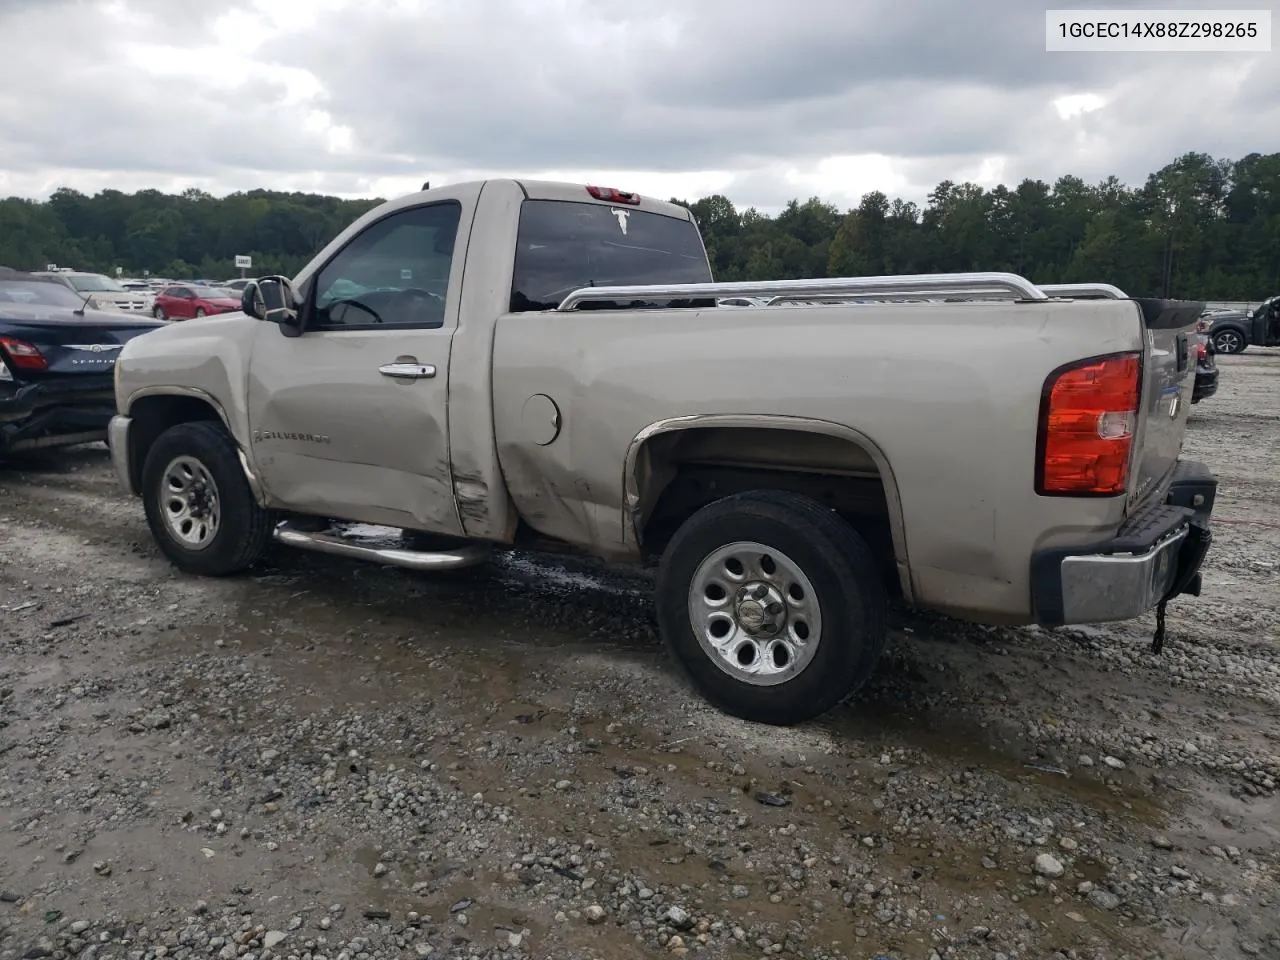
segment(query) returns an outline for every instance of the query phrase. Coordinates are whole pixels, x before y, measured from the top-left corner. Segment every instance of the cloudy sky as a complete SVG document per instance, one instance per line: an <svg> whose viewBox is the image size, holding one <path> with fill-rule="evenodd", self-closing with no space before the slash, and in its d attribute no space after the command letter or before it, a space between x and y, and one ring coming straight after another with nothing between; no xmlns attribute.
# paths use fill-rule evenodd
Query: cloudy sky
<svg viewBox="0 0 1280 960"><path fill-rule="evenodd" d="M665 197L727 193L737 204L772 211L791 197L815 196L849 207L870 189L919 201L942 178L993 184L1073 172L1093 181L1114 173L1131 184L1188 149L1229 157L1280 150L1280 57L1274 54L1046 53L1044 8L1117 8L1104 2L1037 4L1020 0L418 0L0 0L0 195L45 196L63 184L80 190L200 187L214 193L261 187L389 197L432 183L510 174L596 182ZM1234 9L1251 5L1197 0L1196 8Z"/></svg>

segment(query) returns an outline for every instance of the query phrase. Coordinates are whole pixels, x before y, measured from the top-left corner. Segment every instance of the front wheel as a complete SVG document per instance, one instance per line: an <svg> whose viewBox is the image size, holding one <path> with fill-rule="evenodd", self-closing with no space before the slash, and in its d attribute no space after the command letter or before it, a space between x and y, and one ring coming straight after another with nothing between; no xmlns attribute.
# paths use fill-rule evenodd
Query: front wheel
<svg viewBox="0 0 1280 960"><path fill-rule="evenodd" d="M183 572L214 576L233 574L247 569L263 554L272 536L271 516L255 500L240 463L237 445L220 423L201 421L177 425L163 432L147 453L142 476L142 493L148 525L161 551Z"/></svg>
<svg viewBox="0 0 1280 960"><path fill-rule="evenodd" d="M166 315L163 307L156 305L153 310L153 315L156 320L162 321L166 320Z"/></svg>
<svg viewBox="0 0 1280 960"><path fill-rule="evenodd" d="M858 690L869 678L885 644L887 598L880 570L870 547L842 518L812 499L781 491L754 491L727 497L699 510L676 532L660 564L657 586L658 624L670 653L702 695L721 710L744 719L776 725L791 725L819 716Z"/></svg>
<svg viewBox="0 0 1280 960"><path fill-rule="evenodd" d="M1235 354L1243 352L1248 345L1244 336L1235 329L1227 328L1212 334L1212 341L1216 352L1224 354Z"/></svg>

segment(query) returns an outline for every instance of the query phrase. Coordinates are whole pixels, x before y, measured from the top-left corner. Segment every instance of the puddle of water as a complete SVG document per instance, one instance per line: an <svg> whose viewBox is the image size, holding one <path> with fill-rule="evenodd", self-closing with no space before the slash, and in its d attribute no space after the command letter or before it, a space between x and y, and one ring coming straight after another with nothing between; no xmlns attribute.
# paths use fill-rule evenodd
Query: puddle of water
<svg viewBox="0 0 1280 960"><path fill-rule="evenodd" d="M509 554L497 559L498 564L529 582L536 582L541 585L561 587L576 590L592 590L621 596L649 598L651 591L640 586L622 582L609 582L602 577L553 565L545 559L516 554Z"/></svg>

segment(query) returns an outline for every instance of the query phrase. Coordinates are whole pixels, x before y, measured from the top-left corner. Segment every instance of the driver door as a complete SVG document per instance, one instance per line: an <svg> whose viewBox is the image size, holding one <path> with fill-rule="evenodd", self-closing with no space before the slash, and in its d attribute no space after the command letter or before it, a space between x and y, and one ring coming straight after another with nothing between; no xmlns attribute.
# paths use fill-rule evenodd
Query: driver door
<svg viewBox="0 0 1280 960"><path fill-rule="evenodd" d="M298 336L285 336L276 324L263 322L256 336L248 378L249 419L253 460L274 506L320 516L456 535L463 533L454 500L446 419L450 349L457 316L462 271L453 258L463 207L451 200L402 209L371 223L334 254L300 289L302 330Z"/></svg>

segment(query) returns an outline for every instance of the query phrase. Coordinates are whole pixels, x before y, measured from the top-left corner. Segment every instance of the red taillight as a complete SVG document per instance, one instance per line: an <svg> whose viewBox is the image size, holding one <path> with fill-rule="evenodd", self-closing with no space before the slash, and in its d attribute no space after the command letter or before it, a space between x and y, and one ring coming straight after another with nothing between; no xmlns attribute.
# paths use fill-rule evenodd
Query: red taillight
<svg viewBox="0 0 1280 960"><path fill-rule="evenodd" d="M1091 359L1056 371L1046 382L1040 418L1036 493L1043 495L1084 495L1109 496L1123 493L1127 484L1130 456L1139 403L1141 353L1126 353Z"/></svg>
<svg viewBox="0 0 1280 960"><path fill-rule="evenodd" d="M1207 353L1207 347L1205 341L1203 340L1198 341L1196 346L1197 356L1197 360L1201 361L1205 360Z"/></svg>
<svg viewBox="0 0 1280 960"><path fill-rule="evenodd" d="M587 186L587 191L594 199L615 203L633 205L640 205L640 199L638 194L618 190L614 188L591 186Z"/></svg>
<svg viewBox="0 0 1280 960"><path fill-rule="evenodd" d="M17 369L36 371L46 370L48 365L46 360L37 347L28 342L8 337L0 337L0 347L8 358L11 365Z"/></svg>

